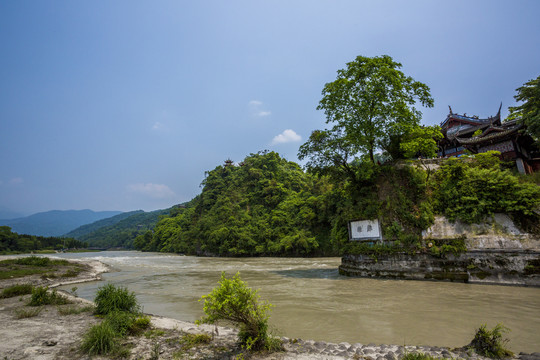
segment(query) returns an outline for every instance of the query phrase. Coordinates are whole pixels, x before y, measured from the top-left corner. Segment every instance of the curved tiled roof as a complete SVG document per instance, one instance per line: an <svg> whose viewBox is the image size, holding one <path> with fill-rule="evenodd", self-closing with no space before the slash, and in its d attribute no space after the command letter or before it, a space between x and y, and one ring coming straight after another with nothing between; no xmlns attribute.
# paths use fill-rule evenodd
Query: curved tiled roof
<svg viewBox="0 0 540 360"><path fill-rule="evenodd" d="M456 139L460 144L467 145L479 144L488 141L504 137L511 134L515 133L519 130L523 128L523 124L515 124L509 127L492 127L488 129L485 133L487 135L481 135L476 137L470 138L460 138L456 137Z"/></svg>

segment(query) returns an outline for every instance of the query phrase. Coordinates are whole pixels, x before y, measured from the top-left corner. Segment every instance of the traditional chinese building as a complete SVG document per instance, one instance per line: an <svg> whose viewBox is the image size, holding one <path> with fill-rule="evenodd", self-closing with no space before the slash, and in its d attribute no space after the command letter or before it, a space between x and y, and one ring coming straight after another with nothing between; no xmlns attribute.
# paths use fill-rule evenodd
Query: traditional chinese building
<svg viewBox="0 0 540 360"><path fill-rule="evenodd" d="M485 152L492 150L499 151L503 160L515 160L519 173L529 173L540 170L540 156L532 138L524 132L524 125L515 120L502 123L500 117L501 105L496 115L481 120L478 116L471 116L455 114L449 105L450 112L447 117L440 125L444 137L439 143L439 155L443 157L459 156L467 151L473 154Z"/></svg>

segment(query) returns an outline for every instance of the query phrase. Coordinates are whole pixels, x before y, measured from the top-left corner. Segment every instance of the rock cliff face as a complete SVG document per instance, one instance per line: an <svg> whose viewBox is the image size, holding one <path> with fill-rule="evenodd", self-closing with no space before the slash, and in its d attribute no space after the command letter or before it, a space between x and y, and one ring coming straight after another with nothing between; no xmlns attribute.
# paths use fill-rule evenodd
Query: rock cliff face
<svg viewBox="0 0 540 360"><path fill-rule="evenodd" d="M529 234L522 234L508 217L502 214L497 214L492 221L481 224L468 225L457 222L452 224L442 217L437 218L434 225L424 233L424 241L429 244L430 239L450 239L458 237L464 237L468 251L461 254L446 254L442 256L435 256L429 253L419 253L415 254L397 253L385 255L359 255L347 254L343 256L342 263L339 268L340 274L350 276L391 278L400 279L429 280L442 280L475 283L532 286L540 286L540 243L539 239Z"/></svg>

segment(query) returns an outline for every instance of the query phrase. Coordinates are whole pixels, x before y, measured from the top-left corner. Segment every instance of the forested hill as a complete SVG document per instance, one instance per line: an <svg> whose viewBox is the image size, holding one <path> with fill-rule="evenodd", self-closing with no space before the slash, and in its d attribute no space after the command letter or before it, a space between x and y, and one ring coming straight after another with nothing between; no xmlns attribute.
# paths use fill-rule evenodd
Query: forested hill
<svg viewBox="0 0 540 360"><path fill-rule="evenodd" d="M283 159L276 152L261 152L247 157L238 165L227 163L208 172L201 193L184 207L173 208L169 216L163 217L152 231L146 231L135 239L133 246L138 250L170 252L209 256L327 256L362 250L348 240L347 224L349 220L378 218L381 222L381 229L385 239L392 240L396 250L424 251L420 233L431 225L436 214L444 215L451 220L459 219L468 223L480 221L496 212L507 213L519 220L529 219L538 225L538 216L532 211L540 206L540 187L531 181L535 178L520 178L502 167L497 153L478 154L474 157L440 161L440 170L425 170L421 162L375 164L369 161L351 163L349 172L330 172L331 177L304 172L298 164Z"/></svg>
<svg viewBox="0 0 540 360"><path fill-rule="evenodd" d="M104 248L117 247L132 248L133 241L136 236L154 228L160 217L168 215L171 209L164 209L150 212L138 211L132 212L130 216L122 218L117 222L118 218L112 220L112 224L100 227L91 232L86 232L76 237L79 240L87 242L92 247L106 247Z"/></svg>
<svg viewBox="0 0 540 360"><path fill-rule="evenodd" d="M331 186L325 178L321 178L305 173L297 163L287 161L274 152L261 152L247 157L238 165L226 164L208 172L203 184L202 193L181 209L176 210L171 216L160 220L153 235L150 231L137 238L134 243L135 248L150 251L160 251L207 255L236 256L271 255L310 255L332 253L332 245L329 240L327 197L332 195Z"/></svg>
<svg viewBox="0 0 540 360"><path fill-rule="evenodd" d="M129 217L139 213L144 213L144 210L135 210L137 211L126 212L107 218L96 221L92 223L81 226L65 234L66 237L72 237L78 239L86 235L96 231L101 228L114 225L123 220Z"/></svg>

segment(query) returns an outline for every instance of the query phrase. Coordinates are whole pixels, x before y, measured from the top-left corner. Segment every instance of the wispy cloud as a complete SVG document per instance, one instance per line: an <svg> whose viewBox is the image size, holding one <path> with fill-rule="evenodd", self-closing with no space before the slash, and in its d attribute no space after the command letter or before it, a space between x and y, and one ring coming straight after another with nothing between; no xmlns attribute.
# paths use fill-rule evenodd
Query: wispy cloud
<svg viewBox="0 0 540 360"><path fill-rule="evenodd" d="M153 124L152 130L160 130L164 128L164 126L161 122L157 121Z"/></svg>
<svg viewBox="0 0 540 360"><path fill-rule="evenodd" d="M131 184L127 185L127 192L143 195L150 198L159 199L163 199L177 196L168 186L163 184L143 183L137 183L135 184Z"/></svg>
<svg viewBox="0 0 540 360"><path fill-rule="evenodd" d="M297 142L301 141L301 136L291 129L286 129L280 134L274 137L272 141L272 145L284 143Z"/></svg>
<svg viewBox="0 0 540 360"><path fill-rule="evenodd" d="M258 100L251 100L248 105L250 110L251 114L256 117L265 117L271 115L271 111L266 110L263 106L263 102L262 102Z"/></svg>

